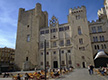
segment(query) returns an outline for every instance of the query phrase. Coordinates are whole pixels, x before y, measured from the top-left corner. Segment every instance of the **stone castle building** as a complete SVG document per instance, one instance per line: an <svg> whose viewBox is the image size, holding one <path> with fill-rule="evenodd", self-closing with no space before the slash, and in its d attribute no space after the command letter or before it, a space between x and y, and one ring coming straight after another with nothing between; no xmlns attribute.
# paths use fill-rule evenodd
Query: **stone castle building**
<svg viewBox="0 0 108 80"><path fill-rule="evenodd" d="M106 6L105 7L98 11L98 13L99 19L91 22L87 21L86 12L86 7L84 6L73 9L69 9L68 22L69 23L59 24L59 22L58 20L54 15L49 22L49 27L48 24L48 14L46 11L42 11L41 6L41 4L37 3L35 8L31 10L25 11L25 9L21 8L19 10L18 26L17 33L16 47L15 56L15 60L16 66L17 64L20 69L31 69L35 67L42 69L43 69L45 64L44 61L44 55L45 57L44 50L44 41L46 41L46 63L47 67L52 68L67 68L72 66L78 68L84 68L88 66L90 64L94 64L93 58L98 51L101 50L105 50L105 52L108 52L107 46L108 42L108 36L107 38L108 32L108 9L108 2L105 0L104 5Z"/></svg>
<svg viewBox="0 0 108 80"><path fill-rule="evenodd" d="M1 72L6 71L4 72L8 71L11 71L13 69L14 65L15 53L15 49L4 47L5 48L0 48L0 71L3 71Z"/></svg>

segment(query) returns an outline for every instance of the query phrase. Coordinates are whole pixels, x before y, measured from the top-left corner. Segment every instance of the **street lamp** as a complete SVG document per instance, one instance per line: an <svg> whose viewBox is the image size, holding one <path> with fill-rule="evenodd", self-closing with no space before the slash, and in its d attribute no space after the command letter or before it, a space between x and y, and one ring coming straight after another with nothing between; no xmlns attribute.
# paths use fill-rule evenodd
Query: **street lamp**
<svg viewBox="0 0 108 80"><path fill-rule="evenodd" d="M68 57L66 52L66 66L68 69Z"/></svg>
<svg viewBox="0 0 108 80"><path fill-rule="evenodd" d="M59 60L60 64L59 62L60 66L60 74L61 72L61 54L60 47L58 47L59 51Z"/></svg>

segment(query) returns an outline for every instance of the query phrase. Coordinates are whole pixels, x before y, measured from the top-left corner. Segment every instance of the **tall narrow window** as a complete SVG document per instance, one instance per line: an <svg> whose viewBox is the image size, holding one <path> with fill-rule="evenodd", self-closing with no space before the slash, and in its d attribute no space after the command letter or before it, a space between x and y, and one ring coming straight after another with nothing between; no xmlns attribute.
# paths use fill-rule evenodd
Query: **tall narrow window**
<svg viewBox="0 0 108 80"><path fill-rule="evenodd" d="M81 44L83 44L83 39L81 37L79 40L80 45Z"/></svg>
<svg viewBox="0 0 108 80"><path fill-rule="evenodd" d="M77 15L76 18L76 20L80 19L80 15Z"/></svg>
<svg viewBox="0 0 108 80"><path fill-rule="evenodd" d="M80 26L78 28L78 34L81 35L82 34Z"/></svg>
<svg viewBox="0 0 108 80"><path fill-rule="evenodd" d="M98 26L98 32L102 32L102 26Z"/></svg>
<svg viewBox="0 0 108 80"><path fill-rule="evenodd" d="M102 43L101 46L103 50L104 48L103 44Z"/></svg>
<svg viewBox="0 0 108 80"><path fill-rule="evenodd" d="M68 41L67 39L66 44L66 45L70 45L71 44L69 39Z"/></svg>
<svg viewBox="0 0 108 80"><path fill-rule="evenodd" d="M97 35L95 39L97 40L94 41L98 42L98 40Z"/></svg>
<svg viewBox="0 0 108 80"><path fill-rule="evenodd" d="M27 35L27 42L31 41L30 40L30 35Z"/></svg>
<svg viewBox="0 0 108 80"><path fill-rule="evenodd" d="M44 46L42 41L40 44L40 48L43 48Z"/></svg>
<svg viewBox="0 0 108 80"><path fill-rule="evenodd" d="M96 33L96 27L92 27L92 33Z"/></svg>
<svg viewBox="0 0 108 80"><path fill-rule="evenodd" d="M93 37L93 42L95 42L95 37Z"/></svg>
<svg viewBox="0 0 108 80"><path fill-rule="evenodd" d="M56 47L56 42L55 40L52 44L52 47Z"/></svg>
<svg viewBox="0 0 108 80"><path fill-rule="evenodd" d="M100 35L100 41L102 41L102 37Z"/></svg>
<svg viewBox="0 0 108 80"><path fill-rule="evenodd" d="M104 41L104 36L102 36L102 41Z"/></svg>
<svg viewBox="0 0 108 80"><path fill-rule="evenodd" d="M64 46L64 41L62 39L60 42L60 46Z"/></svg>
<svg viewBox="0 0 108 80"><path fill-rule="evenodd" d="M46 64L48 67L49 63L48 60Z"/></svg>
<svg viewBox="0 0 108 80"><path fill-rule="evenodd" d="M28 57L26 57L26 61L28 61Z"/></svg>
<svg viewBox="0 0 108 80"><path fill-rule="evenodd" d="M46 42L46 47L49 48L49 42Z"/></svg>
<svg viewBox="0 0 108 80"><path fill-rule="evenodd" d="M105 43L104 46L105 50L107 47Z"/></svg>
<svg viewBox="0 0 108 80"><path fill-rule="evenodd" d="M99 45L97 45L97 49L99 49Z"/></svg>

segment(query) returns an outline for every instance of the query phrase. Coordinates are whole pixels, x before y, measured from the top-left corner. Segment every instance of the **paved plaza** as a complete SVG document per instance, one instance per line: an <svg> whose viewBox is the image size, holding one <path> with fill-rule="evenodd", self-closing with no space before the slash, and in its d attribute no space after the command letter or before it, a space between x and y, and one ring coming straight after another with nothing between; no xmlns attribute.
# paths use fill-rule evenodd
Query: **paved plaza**
<svg viewBox="0 0 108 80"><path fill-rule="evenodd" d="M56 79L50 79L51 80L108 80L108 76L102 76L98 75L95 73L92 75L90 75L88 74L88 70L86 69L75 69L74 71L70 73L65 75L66 76L62 76L62 78ZM0 78L0 80L13 80L10 78ZM48 80L49 80L49 79L48 79Z"/></svg>
<svg viewBox="0 0 108 80"><path fill-rule="evenodd" d="M72 73L68 73L70 74L64 76L64 78L58 79L53 79L56 80L108 80L108 76L104 77L106 76L102 76L98 75L95 73L93 75L89 75L88 72L88 70L86 69L75 69Z"/></svg>

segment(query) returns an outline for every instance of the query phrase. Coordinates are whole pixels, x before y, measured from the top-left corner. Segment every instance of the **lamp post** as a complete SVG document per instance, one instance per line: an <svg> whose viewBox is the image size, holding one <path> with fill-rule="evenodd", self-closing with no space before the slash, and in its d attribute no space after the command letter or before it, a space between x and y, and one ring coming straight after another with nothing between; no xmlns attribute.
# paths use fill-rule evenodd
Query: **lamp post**
<svg viewBox="0 0 108 80"><path fill-rule="evenodd" d="M44 41L44 59L45 67L44 65L45 69L45 80L46 80L46 38Z"/></svg>
<svg viewBox="0 0 108 80"><path fill-rule="evenodd" d="M2 73L1 70L1 62L0 65L0 75Z"/></svg>
<svg viewBox="0 0 108 80"><path fill-rule="evenodd" d="M60 74L61 72L61 54L60 47L58 47L59 51L59 60L60 64L59 62L60 66Z"/></svg>
<svg viewBox="0 0 108 80"><path fill-rule="evenodd" d="M68 57L66 52L66 66L68 69Z"/></svg>

